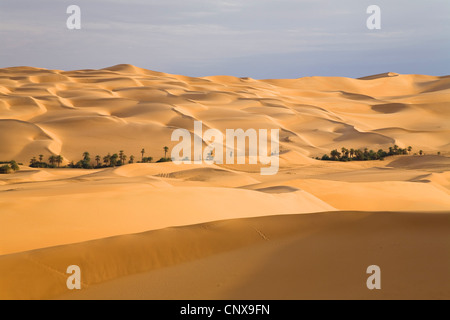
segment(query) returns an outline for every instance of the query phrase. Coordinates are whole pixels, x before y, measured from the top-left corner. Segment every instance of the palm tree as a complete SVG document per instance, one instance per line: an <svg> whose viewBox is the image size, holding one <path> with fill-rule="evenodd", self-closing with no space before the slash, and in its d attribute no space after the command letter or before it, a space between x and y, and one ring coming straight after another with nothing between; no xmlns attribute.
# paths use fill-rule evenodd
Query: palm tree
<svg viewBox="0 0 450 320"><path fill-rule="evenodd" d="M422 157L423 154L423 150L420 150L419 153Z"/></svg>
<svg viewBox="0 0 450 320"><path fill-rule="evenodd" d="M331 159L334 160L340 159L339 158L341 154L340 152L339 152L335 149L331 151L330 156L331 154Z"/></svg>
<svg viewBox="0 0 450 320"><path fill-rule="evenodd" d="M167 153L169 149L166 145L164 148L163 147L165 153L165 157L163 158L167 158Z"/></svg>
<svg viewBox="0 0 450 320"><path fill-rule="evenodd" d="M348 159L349 155L349 151L350 152L347 148L343 147L342 146L341 151L343 155L343 157L347 157Z"/></svg>
<svg viewBox="0 0 450 320"><path fill-rule="evenodd" d="M34 165L37 161L36 157L33 157L30 161L30 165Z"/></svg>
<svg viewBox="0 0 450 320"><path fill-rule="evenodd" d="M54 165L56 161L56 157L55 155L51 155L48 160L51 165Z"/></svg>
<svg viewBox="0 0 450 320"><path fill-rule="evenodd" d="M111 155L108 153L109 154L103 157L103 161L107 167L108 166L110 165Z"/></svg>
<svg viewBox="0 0 450 320"><path fill-rule="evenodd" d="M55 158L55 160L58 165L59 168L60 166L60 165L63 161L63 157L61 155L57 155Z"/></svg>
<svg viewBox="0 0 450 320"><path fill-rule="evenodd" d="M352 159L355 153L355 151L352 147L350 150L350 156Z"/></svg>
<svg viewBox="0 0 450 320"><path fill-rule="evenodd" d="M132 164L134 163L135 157L132 155L130 155L129 163Z"/></svg>
<svg viewBox="0 0 450 320"><path fill-rule="evenodd" d="M409 145L407 149L410 155L410 152L411 154L412 149L411 145L410 147Z"/></svg>
<svg viewBox="0 0 450 320"><path fill-rule="evenodd" d="M110 158L110 165L114 167L115 166L117 165L117 161L119 157L117 154L113 154Z"/></svg>
<svg viewBox="0 0 450 320"><path fill-rule="evenodd" d="M121 164L124 164L124 152L125 151L121 150L119 152L119 157Z"/></svg>
<svg viewBox="0 0 450 320"><path fill-rule="evenodd" d="M364 158L363 153L360 149L356 149L358 150L355 150L355 156L357 160L363 160Z"/></svg>
<svg viewBox="0 0 450 320"><path fill-rule="evenodd" d="M90 156L89 152L84 152L83 155L83 161L87 163L88 162L90 162L91 158L90 160Z"/></svg>
<svg viewBox="0 0 450 320"><path fill-rule="evenodd" d="M39 154L39 161L42 162L43 161L43 157L45 157L41 154L40 156Z"/></svg>
<svg viewBox="0 0 450 320"><path fill-rule="evenodd" d="M141 151L142 157L141 159L143 163L144 153L145 155L145 150L144 147Z"/></svg>
<svg viewBox="0 0 450 320"><path fill-rule="evenodd" d="M99 162L101 161L101 157L98 155L96 155L95 160L97 163L97 167L99 167Z"/></svg>

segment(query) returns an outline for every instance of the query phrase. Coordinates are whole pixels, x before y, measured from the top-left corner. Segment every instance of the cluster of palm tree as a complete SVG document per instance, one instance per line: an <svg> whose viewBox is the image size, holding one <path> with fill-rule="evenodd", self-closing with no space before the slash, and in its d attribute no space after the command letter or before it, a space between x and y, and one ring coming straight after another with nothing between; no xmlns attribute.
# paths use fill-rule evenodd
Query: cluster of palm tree
<svg viewBox="0 0 450 320"><path fill-rule="evenodd" d="M96 155L93 162L89 152L83 152L82 159L76 162L73 161L69 163L67 167L72 168L81 168L86 169L103 168L121 166L127 164L135 163L135 158L133 155L127 156L122 149L117 153L109 153L105 156ZM30 167L41 168L52 168L61 167L64 158L60 155L52 155L48 158L48 162L44 162L44 155L39 155L38 159L34 156L30 161ZM139 163L150 163L153 161L153 157L145 157L145 149L141 149L141 161L136 161ZM166 156L169 149L166 145L163 149L165 154L165 156L156 162L165 162L172 160Z"/></svg>
<svg viewBox="0 0 450 320"><path fill-rule="evenodd" d="M151 163L153 161L153 157L147 157L143 156L145 155L145 151L144 147L141 151L141 161L139 162L144 163Z"/></svg>
<svg viewBox="0 0 450 320"><path fill-rule="evenodd" d="M158 163L161 162L169 162L173 160L169 157L168 159L167 154L167 153L169 150L169 149L166 145L163 149L165 154L163 158L161 158L157 161Z"/></svg>
<svg viewBox="0 0 450 320"><path fill-rule="evenodd" d="M163 148L164 152L164 157L159 159L159 160L155 162L159 163L164 162L169 162L173 160L171 158L167 158L167 153L169 150L170 149L166 146ZM145 149L142 149L141 152L142 155L140 163L150 163L154 160L153 159L152 157L145 157Z"/></svg>
<svg viewBox="0 0 450 320"><path fill-rule="evenodd" d="M412 148L411 146L405 148L401 148L397 145L392 146L394 147L389 147L389 151L387 151L380 149L376 152L367 148L362 149L349 149L342 147L340 152L336 149L332 150L329 155L327 154L323 155L322 158L317 157L316 160L337 161L359 161L378 160L382 160L389 156L400 155L404 155L411 154ZM423 155L423 151L421 149L418 154Z"/></svg>
<svg viewBox="0 0 450 320"><path fill-rule="evenodd" d="M38 158L34 157L30 160L30 167L39 168L53 168L60 167L63 161L63 157L60 155L52 155L48 158L48 162L44 162L44 155L40 154Z"/></svg>
<svg viewBox="0 0 450 320"><path fill-rule="evenodd" d="M19 167L15 160L13 160L7 163L1 163L4 165L0 166L0 174L8 174L19 170Z"/></svg>
<svg viewBox="0 0 450 320"><path fill-rule="evenodd" d="M122 149L118 153L112 153L114 154L109 153L105 156L101 157L100 155L96 155L94 158L95 163L92 162L91 157L89 152L84 152L81 160L75 163L73 161L69 163L68 167L73 168L81 168L86 169L103 168L121 166L127 164L127 163L131 164L135 162L135 158L132 154L129 158Z"/></svg>

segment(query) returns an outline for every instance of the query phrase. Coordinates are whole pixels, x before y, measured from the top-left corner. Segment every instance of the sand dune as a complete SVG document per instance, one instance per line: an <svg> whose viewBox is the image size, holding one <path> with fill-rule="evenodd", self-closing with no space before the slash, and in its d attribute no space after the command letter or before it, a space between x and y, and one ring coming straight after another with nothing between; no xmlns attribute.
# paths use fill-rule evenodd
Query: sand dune
<svg viewBox="0 0 450 320"><path fill-rule="evenodd" d="M59 170L47 170L35 171L31 174L21 173L12 181L8 179L16 175L6 176L5 185L0 186L0 255L112 236L127 233L142 232L148 230L234 218L251 217L279 214L292 214L329 211L335 209L316 197L302 190L289 193L269 193L237 188L258 181L242 174L218 168L197 168L193 164L189 170L183 170L172 164L160 166L156 164L137 164L116 169L107 169L88 174L85 170L71 170L77 172L78 176L67 176L65 168L59 176L52 173Z"/></svg>
<svg viewBox="0 0 450 320"><path fill-rule="evenodd" d="M450 157L450 77L387 73L357 79L330 77L261 80L223 76L196 78L151 71L129 65L119 65L103 69L67 71L22 67L0 69L0 161L17 160L21 171L0 176L0 299L103 298L209 299L388 298L450 298L450 288L446 279L449 267ZM141 150L156 160L164 156L164 145L172 149L171 134L178 127L194 131L194 121L202 121L204 129L280 129L280 170L275 176L262 176L260 164L216 164L133 163L119 167L90 170L61 168L35 169L28 167L31 157L62 155L64 164L78 161L87 150L93 158L122 151L141 160ZM339 162L314 160L333 149L350 148L387 149L395 144L402 148L413 146L412 154L387 158L383 161ZM370 292L365 287L365 269L372 264L383 266L385 290ZM65 285L65 268L78 263L83 269L83 291L68 293Z"/></svg>
<svg viewBox="0 0 450 320"><path fill-rule="evenodd" d="M0 216L0 254L6 254L130 233L218 220L271 215L307 213L335 210L384 211L389 210L408 211L441 211L450 209L450 188L449 164L438 172L415 168L411 169L406 167L394 168L395 164L404 161L411 163L431 158L443 164L448 163L445 157L425 157L405 156L391 162L385 162L386 167L380 166L380 161L356 163L338 163L316 162L283 169L275 176L261 176L258 171L248 165L233 166L185 165L176 165L172 163L127 165L122 167L92 170L72 169L28 169L24 167L17 174L0 176Z"/></svg>
<svg viewBox="0 0 450 320"><path fill-rule="evenodd" d="M422 157L409 157L405 158L405 157L397 159L389 163L389 167L405 168L410 169L419 169L427 171L440 172L448 171L450 164L450 158L445 157L433 156L424 156Z"/></svg>
<svg viewBox="0 0 450 320"><path fill-rule="evenodd" d="M0 69L0 131L29 137L29 139L0 145L0 156L27 163L33 155L59 152L69 161L77 158L84 151L103 153L121 148L128 154L138 155L142 146L155 156L161 155L161 145L171 145L169 127L184 127L196 120L202 120L211 128L278 128L282 129L282 149L296 151L306 156L317 156L330 149L344 146L358 148L369 146L374 148L387 146L395 143L401 147L411 145L417 150L422 149L427 152L448 152L449 123L447 119L450 111L442 106L450 100L450 81L448 77L413 75L384 74L360 79L313 77L283 80L256 80L221 76L200 78L193 78L155 72L128 65L120 65L100 70L61 71L24 67ZM44 138L30 137L25 126L11 128L17 120L24 121L32 128L46 132L48 136ZM101 149L97 141L109 137L103 141Z"/></svg>
<svg viewBox="0 0 450 320"><path fill-rule="evenodd" d="M450 295L449 281L445 281L450 265L449 246L450 213L381 213L341 212L231 220L134 234L10 255L0 256L0 299L23 298L34 299L51 298L78 299L387 299L445 299ZM383 291L371 291L365 288L367 267L375 263L383 269ZM69 293L66 286L66 267L75 264L83 270L82 291Z"/></svg>

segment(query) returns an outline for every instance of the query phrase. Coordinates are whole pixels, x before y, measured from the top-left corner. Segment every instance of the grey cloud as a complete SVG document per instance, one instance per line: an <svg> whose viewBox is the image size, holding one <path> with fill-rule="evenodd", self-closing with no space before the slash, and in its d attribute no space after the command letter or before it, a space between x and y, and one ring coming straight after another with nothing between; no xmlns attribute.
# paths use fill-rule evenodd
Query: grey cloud
<svg viewBox="0 0 450 320"><path fill-rule="evenodd" d="M365 11L372 1L350 0L335 1L329 0L149 0L18 0L10 1L0 0L0 67L23 65L61 69L97 68L120 63L128 63L155 70L197 76L220 74L257 77L292 77L299 74L357 76L386 71L409 73L450 74L448 58L450 54L450 2L446 0L403 1L376 0L382 9L382 31L370 31L364 26L368 16ZM78 4L82 10L82 31L69 31L65 26L67 15L64 10L71 4Z"/></svg>

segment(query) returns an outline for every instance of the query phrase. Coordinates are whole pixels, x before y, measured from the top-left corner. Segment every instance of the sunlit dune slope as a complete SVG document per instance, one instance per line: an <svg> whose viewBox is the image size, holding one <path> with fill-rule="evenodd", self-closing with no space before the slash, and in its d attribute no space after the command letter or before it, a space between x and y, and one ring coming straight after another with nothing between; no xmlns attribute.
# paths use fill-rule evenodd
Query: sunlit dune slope
<svg viewBox="0 0 450 320"><path fill-rule="evenodd" d="M180 167L170 163L165 164L134 164L115 169L107 169L92 171L71 169L23 170L13 175L0 175L0 181L5 185L0 185L0 255L63 244L78 242L123 234L226 219L262 216L277 214L295 214L336 210L332 206L303 190L297 189L282 193L276 193L238 188L259 181L242 173L209 166L185 165Z"/></svg>
<svg viewBox="0 0 450 320"><path fill-rule="evenodd" d="M394 144L404 147L411 146L416 150L422 149L426 152L449 151L450 117L450 78L419 75L400 75L391 73L358 79L327 77L314 77L280 80L260 80L222 76L195 78L150 71L129 65L119 65L98 70L61 71L24 67L0 69L0 160L15 160L28 163L31 157L39 155L61 154L66 162L79 159L84 150L101 155L122 150L128 155L140 156L139 151L145 147L148 154L155 158L163 156L162 146L174 146L169 137L175 128L193 129L193 120L201 120L205 128L228 129L265 129L280 128L281 150L295 152L296 156L287 161L300 163L309 157L320 155L334 148L386 148Z"/></svg>

